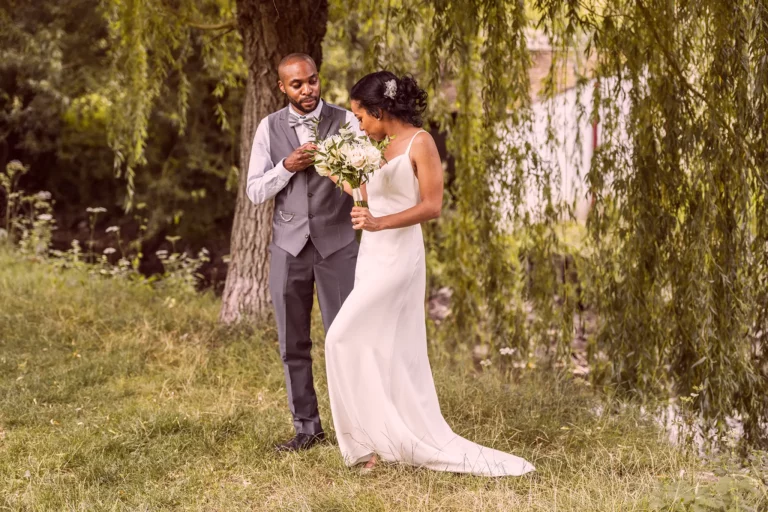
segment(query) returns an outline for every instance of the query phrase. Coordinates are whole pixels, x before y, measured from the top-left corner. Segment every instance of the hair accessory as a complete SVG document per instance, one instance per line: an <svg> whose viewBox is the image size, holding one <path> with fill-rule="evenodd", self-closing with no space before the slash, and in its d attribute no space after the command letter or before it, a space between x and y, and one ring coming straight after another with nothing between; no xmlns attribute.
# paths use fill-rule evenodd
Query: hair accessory
<svg viewBox="0 0 768 512"><path fill-rule="evenodd" d="M385 89L384 96L394 100L397 90L397 84L395 78L385 82Z"/></svg>

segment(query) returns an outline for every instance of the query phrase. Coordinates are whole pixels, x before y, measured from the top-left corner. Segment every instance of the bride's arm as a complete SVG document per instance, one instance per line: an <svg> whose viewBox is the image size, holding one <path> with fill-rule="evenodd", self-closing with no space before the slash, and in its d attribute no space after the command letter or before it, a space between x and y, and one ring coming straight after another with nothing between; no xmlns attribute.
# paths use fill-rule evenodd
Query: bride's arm
<svg viewBox="0 0 768 512"><path fill-rule="evenodd" d="M343 188L344 192L351 196L352 194L352 190L348 183L343 183ZM368 198L367 194L366 185L362 184L360 188L364 199L366 202ZM329 175L328 178L338 185L338 177Z"/></svg>
<svg viewBox="0 0 768 512"><path fill-rule="evenodd" d="M418 224L439 217L441 213L443 194L443 170L437 148L431 136L419 134L413 142L410 155L416 169L418 178L421 202L413 207L398 213L381 217L373 217L368 209L356 207L352 210L353 228L371 231L400 228Z"/></svg>

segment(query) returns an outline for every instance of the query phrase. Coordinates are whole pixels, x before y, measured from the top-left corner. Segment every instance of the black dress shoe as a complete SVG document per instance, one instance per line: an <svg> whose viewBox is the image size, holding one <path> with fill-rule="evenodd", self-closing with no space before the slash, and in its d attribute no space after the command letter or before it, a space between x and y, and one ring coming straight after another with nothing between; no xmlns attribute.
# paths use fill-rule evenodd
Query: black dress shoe
<svg viewBox="0 0 768 512"><path fill-rule="evenodd" d="M289 452L309 449L313 446L325 440L325 434L321 432L318 434L312 435L299 433L292 439L284 443L275 446L276 451L281 452Z"/></svg>

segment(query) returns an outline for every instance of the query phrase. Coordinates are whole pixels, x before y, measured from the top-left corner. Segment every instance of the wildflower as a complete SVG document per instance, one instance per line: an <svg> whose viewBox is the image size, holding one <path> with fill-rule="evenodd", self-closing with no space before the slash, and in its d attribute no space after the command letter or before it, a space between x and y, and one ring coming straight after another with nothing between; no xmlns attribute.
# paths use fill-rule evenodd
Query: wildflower
<svg viewBox="0 0 768 512"><path fill-rule="evenodd" d="M481 361L480 360L480 365L484 367L487 367L491 365L491 363L490 359L485 359Z"/></svg>
<svg viewBox="0 0 768 512"><path fill-rule="evenodd" d="M18 173L24 173L28 171L28 168L21 163L21 162L17 160L12 160L14 161L9 162L6 167L6 171L11 175Z"/></svg>
<svg viewBox="0 0 768 512"><path fill-rule="evenodd" d="M49 221L53 219L53 218L51 214L41 214L37 216L37 219L43 221Z"/></svg>
<svg viewBox="0 0 768 512"><path fill-rule="evenodd" d="M104 249L103 253L107 255L108 255L112 254L116 252L116 249L112 247L108 247Z"/></svg>
<svg viewBox="0 0 768 512"><path fill-rule="evenodd" d="M500 354L505 355L513 355L516 351L516 349L515 348L505 347L500 349Z"/></svg>
<svg viewBox="0 0 768 512"><path fill-rule="evenodd" d="M103 213L107 211L105 208L101 207L89 207L85 210L89 213Z"/></svg>
<svg viewBox="0 0 768 512"><path fill-rule="evenodd" d="M121 229L117 226L111 226L106 229L106 233L117 232Z"/></svg>
<svg viewBox="0 0 768 512"><path fill-rule="evenodd" d="M38 199L45 201L50 200L52 196L50 192L46 191L39 191L37 195Z"/></svg>

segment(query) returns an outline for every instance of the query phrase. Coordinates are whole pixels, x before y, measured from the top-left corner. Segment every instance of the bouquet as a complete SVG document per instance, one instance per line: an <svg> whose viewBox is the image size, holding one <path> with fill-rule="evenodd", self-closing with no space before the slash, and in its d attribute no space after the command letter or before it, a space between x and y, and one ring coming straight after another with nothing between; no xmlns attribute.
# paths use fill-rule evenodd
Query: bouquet
<svg viewBox="0 0 768 512"><path fill-rule="evenodd" d="M322 140L317 139L317 123L314 129L314 142L318 148L312 151L316 172L322 176L329 176L338 177L337 184L342 189L345 183L350 186L355 206L368 207L360 189L361 185L367 182L374 171L378 170L385 161L382 153L391 140L388 138L381 142L372 141L368 136L357 136L346 122L340 129L339 133Z"/></svg>

